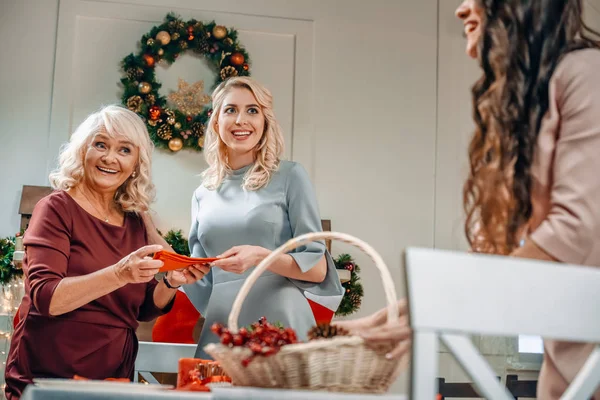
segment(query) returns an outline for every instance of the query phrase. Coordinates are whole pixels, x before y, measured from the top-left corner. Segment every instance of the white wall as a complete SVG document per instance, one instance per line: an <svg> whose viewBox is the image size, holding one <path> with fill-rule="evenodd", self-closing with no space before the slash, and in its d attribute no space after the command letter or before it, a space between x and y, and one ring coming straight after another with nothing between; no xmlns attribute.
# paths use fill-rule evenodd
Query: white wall
<svg viewBox="0 0 600 400"><path fill-rule="evenodd" d="M54 63L58 0L0 0L0 37L6 38L0 58L0 164L2 172L0 180L0 238L17 233L20 224L18 210L22 185L46 185L46 154L52 93L52 82Z"/></svg>
<svg viewBox="0 0 600 400"><path fill-rule="evenodd" d="M310 126L302 126L295 134L296 159L307 164L317 190L322 217L332 219L333 229L356 235L372 244L381 254L391 269L399 294L403 293L400 265L402 249L409 245L463 248L461 191L466 157L466 145L471 129L469 88L477 75L477 66L465 56L460 24L454 19L453 12L459 1L335 0L320 1L234 0L228 2L184 0L129 0L126 7L148 6L198 10L193 16L203 21L205 13L230 13L234 9L237 15L286 18L311 22L314 41L309 45L313 60L310 66L312 110L305 110ZM5 38L0 63L0 164L3 172L0 181L0 238L14 233L20 224L17 213L21 185L47 185L47 164L56 157L56 149L49 135L59 0L0 0L0 37ZM191 177L203 166L200 155L159 153L155 170L159 201L155 207L160 229L179 228L188 230L189 198L195 184ZM351 250L362 266L366 296L359 315L365 315L385 305L378 276L363 256L345 246L334 244L334 253ZM179 164L186 175L185 182L177 182L177 172L170 169ZM96 99L89 93L94 102L118 101L119 97ZM123 37L134 48L137 37ZM85 2L92 5L110 2L101 0ZM600 22L600 14L595 11L593 21ZM71 125L72 121L62 120L59 124ZM160 200L167 196L176 203Z"/></svg>

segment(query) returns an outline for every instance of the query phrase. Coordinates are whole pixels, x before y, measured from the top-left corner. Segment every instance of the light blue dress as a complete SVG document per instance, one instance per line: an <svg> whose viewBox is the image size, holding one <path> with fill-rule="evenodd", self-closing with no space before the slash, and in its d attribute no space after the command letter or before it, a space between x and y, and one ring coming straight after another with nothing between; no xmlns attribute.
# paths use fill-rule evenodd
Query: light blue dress
<svg viewBox="0 0 600 400"><path fill-rule="evenodd" d="M243 177L251 166L234 171L217 190L209 190L201 185L195 192L192 199L192 223L189 239L191 257L214 257L237 245L254 245L274 250L290 239L306 233L321 231L321 222L314 190L307 173L301 165L295 162L281 161L279 168L266 186L256 191L247 191L242 188ZM344 293L333 262L323 242L312 242L289 253L295 260L303 272L309 271L325 253L327 264L327 277L319 284L286 278L266 270L253 286L245 300L239 317L239 326L247 326L265 315L270 322L281 322L284 326L294 328L300 340L306 340L307 331L316 323L307 297L334 310L339 304ZM244 281L254 269L254 266L243 274L230 273L214 266L202 280L182 288L197 309L206 318L196 353L197 358L211 358L204 351L204 346L218 341L218 337L211 332L210 328L214 322L226 324L234 300Z"/></svg>

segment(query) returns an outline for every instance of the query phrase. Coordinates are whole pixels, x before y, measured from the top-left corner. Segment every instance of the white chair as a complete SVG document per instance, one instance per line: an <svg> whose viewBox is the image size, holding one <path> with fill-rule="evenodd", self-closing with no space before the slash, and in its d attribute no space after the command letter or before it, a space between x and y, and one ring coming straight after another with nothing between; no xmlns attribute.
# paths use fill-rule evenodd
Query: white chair
<svg viewBox="0 0 600 400"><path fill-rule="evenodd" d="M413 339L411 399L434 399L437 392L438 353L439 339L445 344L468 374L483 397L490 399L514 400L512 396L498 381L492 369L468 338L472 334L514 336L521 334L539 335L545 338L579 342L600 343L600 319L597 314L600 307L600 268L586 267L497 256L473 254L431 249L409 248L405 253L405 268L408 290L408 300ZM600 383L600 345L596 347L561 399L589 399Z"/></svg>
<svg viewBox="0 0 600 400"><path fill-rule="evenodd" d="M148 383L158 383L150 372L163 373L178 373L179 358L192 358L194 357L197 346L192 344L177 344L153 342L139 342L138 352L135 363L134 381L138 382L138 372Z"/></svg>

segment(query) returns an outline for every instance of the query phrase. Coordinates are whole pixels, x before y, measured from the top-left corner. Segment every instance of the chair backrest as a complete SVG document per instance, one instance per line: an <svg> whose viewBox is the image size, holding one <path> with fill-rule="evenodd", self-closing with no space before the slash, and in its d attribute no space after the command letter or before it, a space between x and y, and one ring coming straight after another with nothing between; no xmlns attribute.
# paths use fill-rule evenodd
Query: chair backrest
<svg viewBox="0 0 600 400"><path fill-rule="evenodd" d="M148 342L139 342L138 352L135 363L135 373L136 381L138 373L143 373L144 378L152 382L149 383L156 383L149 373L151 372L160 373L178 373L179 358L193 358L198 345L188 344L179 344Z"/></svg>
<svg viewBox="0 0 600 400"><path fill-rule="evenodd" d="M507 390L499 384L492 369L470 341L469 334L508 336L527 334L568 341L600 343L600 319L597 311L600 307L600 298L597 294L600 287L600 269L532 260L431 249L409 248L405 253L405 266L411 326L413 330L412 397L418 399L435 398L439 340L445 343L472 379L483 397L497 399L514 399ZM589 398L600 383L600 348L598 345L580 372L562 399Z"/></svg>

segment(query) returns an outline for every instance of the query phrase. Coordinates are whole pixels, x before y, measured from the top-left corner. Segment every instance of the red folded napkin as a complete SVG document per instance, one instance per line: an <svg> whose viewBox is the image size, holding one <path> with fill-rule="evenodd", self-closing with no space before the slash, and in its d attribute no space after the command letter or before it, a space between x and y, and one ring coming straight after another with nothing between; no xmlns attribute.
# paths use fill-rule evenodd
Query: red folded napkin
<svg viewBox="0 0 600 400"><path fill-rule="evenodd" d="M175 270L183 269L192 265L197 264L208 264L218 259L216 258L193 258L162 250L154 254L153 259L161 260L165 264L159 270L159 272L165 272Z"/></svg>
<svg viewBox="0 0 600 400"><path fill-rule="evenodd" d="M106 381L114 381L127 383L131 383L131 380L127 378L107 378L103 380ZM74 380L86 380L84 381L91 380L91 379L80 376L75 374L73 377Z"/></svg>

